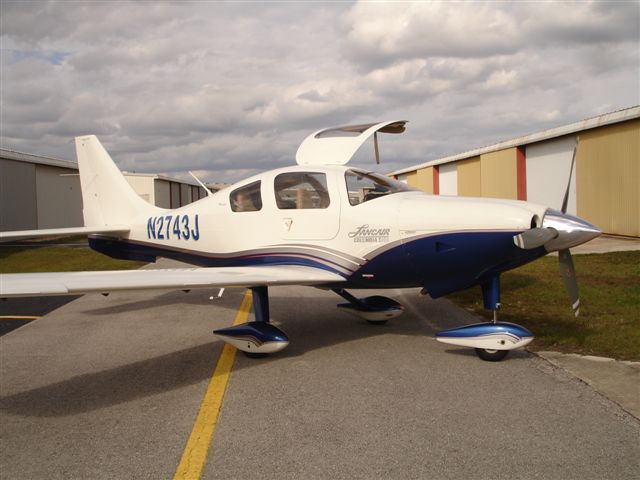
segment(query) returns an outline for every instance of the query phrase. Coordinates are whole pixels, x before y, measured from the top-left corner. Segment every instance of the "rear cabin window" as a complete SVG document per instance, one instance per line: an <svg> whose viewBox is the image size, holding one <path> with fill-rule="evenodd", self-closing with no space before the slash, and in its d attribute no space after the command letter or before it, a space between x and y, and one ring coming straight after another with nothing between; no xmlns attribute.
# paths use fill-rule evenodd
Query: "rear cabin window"
<svg viewBox="0 0 640 480"><path fill-rule="evenodd" d="M377 173L367 173L355 170L348 170L345 174L346 185L350 204L354 206L378 198L391 194L406 191L412 191L412 188L403 183Z"/></svg>
<svg viewBox="0 0 640 480"><path fill-rule="evenodd" d="M324 209L328 207L330 203L329 193L328 195L326 176L324 173L305 172L291 172L277 175L274 181L274 188L277 207L280 209Z"/></svg>
<svg viewBox="0 0 640 480"><path fill-rule="evenodd" d="M231 209L235 212L243 212L258 211L262 209L261 188L261 181L257 181L231 191L230 200Z"/></svg>

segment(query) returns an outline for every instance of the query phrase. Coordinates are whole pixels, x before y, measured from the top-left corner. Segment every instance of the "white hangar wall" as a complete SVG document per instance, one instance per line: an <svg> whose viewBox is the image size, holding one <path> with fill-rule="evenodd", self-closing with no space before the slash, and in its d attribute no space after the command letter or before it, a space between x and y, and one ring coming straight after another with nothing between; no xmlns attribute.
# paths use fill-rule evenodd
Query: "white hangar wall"
<svg viewBox="0 0 640 480"><path fill-rule="evenodd" d="M456 163L451 163L439 166L439 195L458 195L458 189L457 166Z"/></svg>

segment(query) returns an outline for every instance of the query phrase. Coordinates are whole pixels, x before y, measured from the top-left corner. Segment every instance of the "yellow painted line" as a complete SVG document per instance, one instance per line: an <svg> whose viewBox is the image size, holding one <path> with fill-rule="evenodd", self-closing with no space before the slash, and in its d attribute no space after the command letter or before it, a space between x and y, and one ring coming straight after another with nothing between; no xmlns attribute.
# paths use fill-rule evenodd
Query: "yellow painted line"
<svg viewBox="0 0 640 480"><path fill-rule="evenodd" d="M26 316L12 315L8 315L6 316L0 316L0 319L21 319L36 320L42 318L41 316Z"/></svg>
<svg viewBox="0 0 640 480"><path fill-rule="evenodd" d="M174 480L195 480L200 478L206 461L221 407L224 395L237 352L236 348L225 343L223 349L204 397L181 459L174 476ZM251 290L247 290L238 310L233 326L246 322L252 308L252 297Z"/></svg>

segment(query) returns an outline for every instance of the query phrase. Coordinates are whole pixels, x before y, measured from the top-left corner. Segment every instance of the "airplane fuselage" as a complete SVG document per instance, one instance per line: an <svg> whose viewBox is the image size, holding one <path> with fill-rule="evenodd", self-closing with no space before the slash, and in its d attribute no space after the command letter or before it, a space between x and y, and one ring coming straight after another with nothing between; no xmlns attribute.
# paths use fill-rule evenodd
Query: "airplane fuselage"
<svg viewBox="0 0 640 480"><path fill-rule="evenodd" d="M546 254L544 247L531 250L520 249L513 242L513 236L541 223L546 207L521 201L427 195L381 176L368 177L366 172L342 166L297 166L270 171L247 179L210 196L178 209L157 211L134 220L128 237L116 238L93 234L90 239L91 248L115 257L153 261L157 257L168 257L199 266L305 265L317 267L340 274L347 280L346 288L424 287L432 296L436 297L480 283L493 274L519 266ZM235 202L245 189L253 196L248 208L240 208ZM384 191L388 186L374 184L378 180L389 183L389 191Z"/></svg>

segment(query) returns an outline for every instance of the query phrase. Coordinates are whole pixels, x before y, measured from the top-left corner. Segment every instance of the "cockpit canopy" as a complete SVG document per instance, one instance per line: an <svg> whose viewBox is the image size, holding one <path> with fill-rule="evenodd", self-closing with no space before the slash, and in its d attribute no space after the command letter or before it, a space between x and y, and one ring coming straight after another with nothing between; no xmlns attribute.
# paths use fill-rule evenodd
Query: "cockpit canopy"
<svg viewBox="0 0 640 480"><path fill-rule="evenodd" d="M347 188L349 203L353 206L391 194L401 192L414 190L405 184L380 174L372 172L366 172L355 169L350 169L345 172L346 189Z"/></svg>

